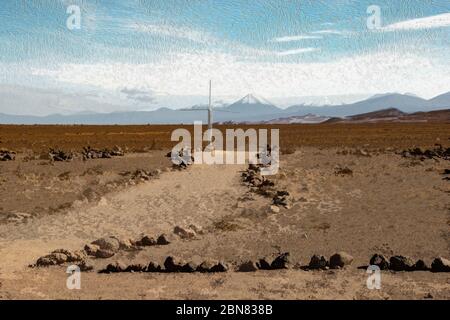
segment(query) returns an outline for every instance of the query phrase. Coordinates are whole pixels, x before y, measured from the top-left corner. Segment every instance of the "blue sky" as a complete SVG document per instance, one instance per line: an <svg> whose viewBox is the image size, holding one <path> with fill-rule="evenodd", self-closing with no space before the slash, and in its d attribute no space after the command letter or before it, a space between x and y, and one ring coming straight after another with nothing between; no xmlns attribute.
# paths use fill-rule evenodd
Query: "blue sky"
<svg viewBox="0 0 450 320"><path fill-rule="evenodd" d="M0 7L0 84L11 84L74 92L94 92L105 99L117 99L139 109L158 107L158 101L172 97L174 107L181 107L174 97L201 96L206 92L208 79L213 79L216 96L237 97L252 92L268 98L284 97L350 95L389 92L409 92L428 97L450 90L450 36L450 0L404 0L264 1L197 0L187 1L95 1L43 0L38 1L3 1ZM69 30L66 26L66 7L74 4L81 8L81 30ZM367 9L372 4L380 7L381 27L376 30L367 29Z"/></svg>

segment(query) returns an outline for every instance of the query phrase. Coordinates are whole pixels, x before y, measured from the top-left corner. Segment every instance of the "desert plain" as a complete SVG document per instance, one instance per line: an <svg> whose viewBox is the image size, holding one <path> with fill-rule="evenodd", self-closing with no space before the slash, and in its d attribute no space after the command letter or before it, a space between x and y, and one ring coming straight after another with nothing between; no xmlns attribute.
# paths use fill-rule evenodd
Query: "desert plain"
<svg viewBox="0 0 450 320"><path fill-rule="evenodd" d="M379 123L374 124L337 124L260 126L280 129L280 170L276 175L267 177L271 184L262 189L246 179L247 165L192 165L184 169L176 168L166 156L173 145L169 134L178 126L0 126L0 149L16 152L14 160L0 162L0 299L450 299L450 272L381 270L381 289L368 289L366 268L374 253L388 257L399 255L423 261L429 266L436 257L450 258L450 201L449 160L441 157L416 156L406 151L418 147L427 150L450 147L450 125L445 123ZM343 251L352 256L354 261L341 268L308 268L312 255L324 256L328 260L334 253ZM81 261L66 261L68 251L83 255L80 289L67 289L67 266ZM83 158L83 149L89 146L96 150L118 148L124 155L102 158ZM260 268L260 258L270 261L284 253L290 253L284 268ZM226 265L224 272L196 272L204 261ZM38 264L39 259L59 250L65 258L53 265ZM184 261L190 268L171 271L163 266L169 256L175 261ZM68 161L57 161L49 155L50 148L72 155ZM288 192L287 199L274 203L278 191ZM97 255L89 250L100 250L105 242L112 247ZM124 267L124 272L111 272L119 265ZM150 262L162 270L148 270ZM157 240L163 234L166 242Z"/></svg>

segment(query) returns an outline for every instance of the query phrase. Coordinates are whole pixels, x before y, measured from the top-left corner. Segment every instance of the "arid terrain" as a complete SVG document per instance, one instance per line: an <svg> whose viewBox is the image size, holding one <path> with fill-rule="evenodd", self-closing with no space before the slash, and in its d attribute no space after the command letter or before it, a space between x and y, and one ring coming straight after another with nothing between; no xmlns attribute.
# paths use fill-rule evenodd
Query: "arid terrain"
<svg viewBox="0 0 450 320"><path fill-rule="evenodd" d="M422 154L409 149L442 150L450 146L450 125L441 123L382 123L260 126L255 128L280 128L281 159L279 172L261 181L249 171L247 165L192 165L184 169L175 168L165 155L171 149L170 133L176 126L0 126L0 149L14 151L15 160L0 161L0 299L378 299L450 299L450 273L433 270L396 271L391 269L381 271L381 289L368 290L366 269L374 253L389 257L397 255L423 260L429 268L436 257L450 258L450 170L450 158L428 153ZM334 254L343 250L354 258L342 268L314 267L310 262L312 255L322 255L328 260ZM67 265L78 264L86 268L81 273L81 289L70 290L66 287ZM124 150L124 155L92 159L82 155L83 147ZM204 261L209 261L209 266L226 265L227 272L194 272ZM261 257L269 262L287 251L290 257L280 266L262 267ZM70 161L55 161L48 153L51 148L71 155ZM177 269L182 260L190 262L188 267ZM149 270L151 261L154 269L159 265L166 270ZM69 261L69 251L78 257ZM165 259L169 256L174 257L171 264ZM66 249L50 255L56 249Z"/></svg>

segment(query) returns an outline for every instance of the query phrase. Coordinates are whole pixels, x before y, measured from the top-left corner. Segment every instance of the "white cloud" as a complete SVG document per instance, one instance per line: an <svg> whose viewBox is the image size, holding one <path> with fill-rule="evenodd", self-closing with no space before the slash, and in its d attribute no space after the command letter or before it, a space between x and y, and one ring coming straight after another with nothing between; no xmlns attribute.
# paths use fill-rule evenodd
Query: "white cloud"
<svg viewBox="0 0 450 320"><path fill-rule="evenodd" d="M179 27L170 25L162 25L142 24L134 23L129 25L130 28L140 32L148 33L159 36L174 38L182 39L204 44L214 42L218 42L218 39L209 34L209 33L193 29L183 27Z"/></svg>
<svg viewBox="0 0 450 320"><path fill-rule="evenodd" d="M309 47L307 48L302 48L289 50L278 52L279 57L280 56L283 56L299 54L311 52L318 51L320 50L317 48L313 48Z"/></svg>
<svg viewBox="0 0 450 320"><path fill-rule="evenodd" d="M387 31L410 30L429 29L433 28L448 27L450 26L450 13L445 13L443 14L408 20L403 21L392 24L386 26L381 28L382 31Z"/></svg>
<svg viewBox="0 0 450 320"><path fill-rule="evenodd" d="M347 35L351 34L351 32L346 30L327 29L326 29L322 30L320 30L309 32L312 34L321 34L338 35Z"/></svg>
<svg viewBox="0 0 450 320"><path fill-rule="evenodd" d="M322 36L303 35L297 35L295 36L288 36L278 37L270 40L270 42L287 42L304 40L311 39L322 39Z"/></svg>
<svg viewBox="0 0 450 320"><path fill-rule="evenodd" d="M357 93L392 92L413 92L421 96L430 97L449 90L450 76L450 65L414 53L391 51L350 57L328 62L313 63L263 62L253 62L243 61L233 55L216 53L180 54L166 58L157 63L139 64L121 63L87 64L63 64L53 70L37 68L31 71L33 75L48 77L63 83L92 86L109 90L120 90L125 86L151 89L157 92L166 92L172 95L206 95L208 79L213 79L215 96L238 96L253 92L269 98L273 96L337 95Z"/></svg>

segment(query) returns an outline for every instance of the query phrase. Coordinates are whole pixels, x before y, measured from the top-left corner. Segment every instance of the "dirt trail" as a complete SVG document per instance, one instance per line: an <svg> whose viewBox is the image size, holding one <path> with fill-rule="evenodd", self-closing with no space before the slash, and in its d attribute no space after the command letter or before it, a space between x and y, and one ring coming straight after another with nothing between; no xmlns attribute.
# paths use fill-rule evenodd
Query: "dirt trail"
<svg viewBox="0 0 450 320"><path fill-rule="evenodd" d="M158 179L131 187L125 190L108 194L95 204L79 202L74 209L64 214L52 215L32 220L27 223L15 225L11 224L0 225L0 271L3 277L7 274L26 267L38 257L58 248L79 249L85 244L102 236L113 235L135 238L142 233L158 234L171 232L176 225L197 224L203 226L211 224L212 220L233 212L230 203L235 203L237 198L247 189L239 184L239 171L245 167L236 165L194 165L189 170L165 172Z"/></svg>

